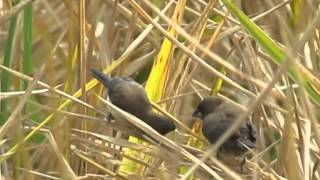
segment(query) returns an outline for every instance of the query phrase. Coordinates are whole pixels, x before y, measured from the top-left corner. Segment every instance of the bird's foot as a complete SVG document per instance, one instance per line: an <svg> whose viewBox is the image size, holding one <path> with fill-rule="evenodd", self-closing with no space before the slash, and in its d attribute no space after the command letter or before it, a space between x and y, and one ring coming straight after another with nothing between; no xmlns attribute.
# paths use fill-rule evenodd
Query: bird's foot
<svg viewBox="0 0 320 180"><path fill-rule="evenodd" d="M246 161L246 157L245 159L244 157L240 164L240 171L242 175L244 172L245 165Z"/></svg>
<svg viewBox="0 0 320 180"><path fill-rule="evenodd" d="M110 124L113 118L112 114L109 112L107 116L106 115L107 124Z"/></svg>

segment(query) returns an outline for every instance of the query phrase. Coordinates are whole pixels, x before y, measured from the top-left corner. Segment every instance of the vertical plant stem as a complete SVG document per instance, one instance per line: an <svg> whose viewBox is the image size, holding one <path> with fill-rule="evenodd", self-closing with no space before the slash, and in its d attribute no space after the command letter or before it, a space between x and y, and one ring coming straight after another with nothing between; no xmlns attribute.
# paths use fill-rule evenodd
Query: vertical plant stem
<svg viewBox="0 0 320 180"><path fill-rule="evenodd" d="M16 30L17 20L17 16L13 16L10 22L8 36L5 48L4 56L4 60L3 65L7 67L10 67L12 56L12 52L15 34ZM2 100L1 102L0 125L3 125L6 121L8 117L8 105L7 100ZM0 88L1 86L1 92L7 92L9 89L10 85L9 76L8 72L4 71L1 74L1 83ZM19 2L21 0L17 0L16 2L15 0L15 4Z"/></svg>
<svg viewBox="0 0 320 180"><path fill-rule="evenodd" d="M24 11L24 15L23 34L23 73L29 75L31 75L33 70L32 65L32 4L28 4L30 5L27 5ZM24 82L23 86L24 90L27 86L27 82Z"/></svg>

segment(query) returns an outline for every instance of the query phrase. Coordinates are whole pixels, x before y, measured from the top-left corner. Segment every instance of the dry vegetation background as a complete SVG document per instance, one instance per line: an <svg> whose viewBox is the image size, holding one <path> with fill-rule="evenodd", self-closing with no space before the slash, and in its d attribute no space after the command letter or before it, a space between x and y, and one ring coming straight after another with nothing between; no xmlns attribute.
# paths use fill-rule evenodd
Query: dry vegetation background
<svg viewBox="0 0 320 180"><path fill-rule="evenodd" d="M1 0L0 5L0 72L1 80L0 149L1 179L173 179L177 178L184 179L319 179L320 138L319 123L320 88L319 33L320 20L318 0L241 0L232 2L228 0L77 0ZM231 100L247 110L236 122L240 122L250 115L258 130L258 148L252 152L247 164L249 172L241 174L223 166L208 151L209 144L202 138L199 125L190 116L201 97L217 94ZM90 75L90 68L100 69L115 76L130 76L143 85L156 108L172 118L178 127L176 131L164 137L151 130L139 120L121 111L125 119L138 127L128 128L119 124L108 124L105 119L108 104L111 110L119 111L103 100L105 90ZM145 134L161 143L157 143L147 138ZM144 133L137 133L137 128L143 129Z"/></svg>

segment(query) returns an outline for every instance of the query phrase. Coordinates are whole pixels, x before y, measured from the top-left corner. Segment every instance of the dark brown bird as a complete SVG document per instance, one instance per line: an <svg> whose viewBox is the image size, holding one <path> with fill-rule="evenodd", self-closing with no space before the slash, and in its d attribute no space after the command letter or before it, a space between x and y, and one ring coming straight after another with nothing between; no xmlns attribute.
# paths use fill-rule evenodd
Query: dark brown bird
<svg viewBox="0 0 320 180"><path fill-rule="evenodd" d="M198 105L196 110L193 114L194 117L197 117L203 120L203 126L202 130L204 135L211 143L215 143L230 127L243 111L238 107L230 103L219 97L206 97ZM256 148L256 130L255 126L248 121L241 126L238 130L234 132L230 138L225 142L219 147L218 156L220 152L228 153L236 155L242 155L249 150L248 148Z"/></svg>
<svg viewBox="0 0 320 180"><path fill-rule="evenodd" d="M92 73L93 77L100 81L108 90L108 95L112 103L123 110L139 118L159 133L164 135L174 130L177 127L168 118L162 115L153 112L151 104L143 87L132 79L127 77L126 78L118 77L113 78L109 76L104 74L98 70L92 69Z"/></svg>

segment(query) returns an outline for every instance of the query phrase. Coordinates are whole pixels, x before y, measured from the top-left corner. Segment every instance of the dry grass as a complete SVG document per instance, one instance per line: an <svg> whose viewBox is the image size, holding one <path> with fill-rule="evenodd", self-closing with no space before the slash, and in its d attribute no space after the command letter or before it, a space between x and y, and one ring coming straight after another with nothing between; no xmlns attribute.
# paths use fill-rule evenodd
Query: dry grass
<svg viewBox="0 0 320 180"><path fill-rule="evenodd" d="M0 149L1 179L213 179L320 179L319 160L320 133L319 129L320 91L319 35L320 19L318 1L312 0L257 1L253 0L237 1L237 6L271 38L275 44L270 43L257 28L253 26L224 0L160 1L109 0L93 1L23 0L13 7L11 1L0 1L0 42L1 110ZM90 76L90 68L102 69L115 76L131 76L146 87L149 95L154 102L154 108L170 117L178 127L176 131L166 136L161 136L137 118L119 109L103 99L105 90ZM201 98L216 93L246 110L230 130L214 145L209 145L201 135L200 128L190 115ZM227 166L212 156L213 152L248 115L258 128L258 148L251 152L246 162L246 172L242 174ZM116 111L123 115L123 121L107 123L105 118L110 111ZM155 76L156 80L149 78L151 68L159 68L162 73ZM155 60L166 62L162 68L152 65ZM133 135L146 142L132 142ZM156 95L150 95L154 90Z"/></svg>

